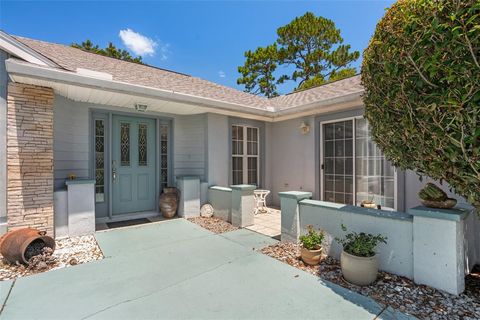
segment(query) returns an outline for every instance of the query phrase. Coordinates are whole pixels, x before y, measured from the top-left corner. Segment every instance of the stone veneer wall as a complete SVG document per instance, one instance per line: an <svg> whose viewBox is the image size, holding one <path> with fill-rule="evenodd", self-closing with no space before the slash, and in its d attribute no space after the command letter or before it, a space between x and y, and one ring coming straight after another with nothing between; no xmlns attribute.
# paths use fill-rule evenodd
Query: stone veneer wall
<svg viewBox="0 0 480 320"><path fill-rule="evenodd" d="M53 183L54 179L53 164L53 109L54 93L51 88L15 83L9 83L7 93L7 222L9 230L21 227L33 227L44 231L53 236L54 232L54 216Z"/></svg>

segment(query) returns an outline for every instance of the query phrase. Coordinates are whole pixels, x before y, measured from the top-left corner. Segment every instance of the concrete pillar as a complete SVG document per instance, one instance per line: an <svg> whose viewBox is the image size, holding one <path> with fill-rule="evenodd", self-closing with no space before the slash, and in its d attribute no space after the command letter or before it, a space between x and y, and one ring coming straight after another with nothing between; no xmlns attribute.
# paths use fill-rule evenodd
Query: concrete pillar
<svg viewBox="0 0 480 320"><path fill-rule="evenodd" d="M232 225L238 227L245 227L250 226L254 224L254 198L253 191L256 189L256 185L231 185L232 193L232 198L231 221Z"/></svg>
<svg viewBox="0 0 480 320"><path fill-rule="evenodd" d="M415 283L424 284L454 294L459 294L463 292L465 288L465 265L464 258L465 254L464 239L464 226L465 218L472 212L473 208L445 209L436 209L419 206L408 210L408 213L414 216L413 221L413 247L414 279Z"/></svg>
<svg viewBox="0 0 480 320"><path fill-rule="evenodd" d="M281 205L281 241L284 241L297 243L300 234L299 211L299 206L298 204L301 200L311 198L313 193L309 192L289 191L287 192L279 192L280 201Z"/></svg>
<svg viewBox="0 0 480 320"><path fill-rule="evenodd" d="M200 178L197 176L176 176L177 183L177 187L180 191L180 199L178 209L178 216L186 218L200 216Z"/></svg>
<svg viewBox="0 0 480 320"><path fill-rule="evenodd" d="M214 209L214 217L219 218L230 223L231 221L232 194L232 189L230 188L215 186L209 187L208 197L208 201Z"/></svg>
<svg viewBox="0 0 480 320"><path fill-rule="evenodd" d="M67 185L68 231L69 236L78 236L92 234L95 232L95 180L79 179L75 180L67 180L65 184Z"/></svg>

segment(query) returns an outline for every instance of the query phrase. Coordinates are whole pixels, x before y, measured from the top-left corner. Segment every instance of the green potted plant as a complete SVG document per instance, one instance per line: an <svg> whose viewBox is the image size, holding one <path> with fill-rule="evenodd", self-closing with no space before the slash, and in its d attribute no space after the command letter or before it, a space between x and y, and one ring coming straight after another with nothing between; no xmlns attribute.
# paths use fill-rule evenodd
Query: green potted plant
<svg viewBox="0 0 480 320"><path fill-rule="evenodd" d="M336 237L336 241L343 245L343 249L341 255L341 268L344 279L353 284L362 286L370 284L376 280L378 273L378 256L375 249L379 243L386 243L387 238L379 234L375 235L363 233L349 232L341 239ZM348 229L342 224L341 227L345 233Z"/></svg>
<svg viewBox="0 0 480 320"><path fill-rule="evenodd" d="M320 261L322 250L323 250L322 243L324 239L324 234L322 230L316 231L311 224L306 227L307 233L300 236L301 248L301 258L306 264L311 265L317 265Z"/></svg>

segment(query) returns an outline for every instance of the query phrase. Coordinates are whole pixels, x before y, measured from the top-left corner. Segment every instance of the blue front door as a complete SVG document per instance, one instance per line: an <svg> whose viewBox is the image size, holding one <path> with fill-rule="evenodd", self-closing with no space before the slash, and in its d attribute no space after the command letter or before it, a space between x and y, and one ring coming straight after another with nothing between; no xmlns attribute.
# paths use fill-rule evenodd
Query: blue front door
<svg viewBox="0 0 480 320"><path fill-rule="evenodd" d="M155 210L156 205L155 194L156 196L155 170L156 166L155 119L121 116L113 115L112 154L112 188L113 194L112 215L116 216L128 213Z"/></svg>

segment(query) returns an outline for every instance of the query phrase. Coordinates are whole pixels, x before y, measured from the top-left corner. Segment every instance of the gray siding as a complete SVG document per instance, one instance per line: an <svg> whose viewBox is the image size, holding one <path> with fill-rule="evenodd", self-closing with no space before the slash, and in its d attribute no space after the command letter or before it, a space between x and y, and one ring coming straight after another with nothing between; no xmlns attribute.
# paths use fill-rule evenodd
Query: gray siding
<svg viewBox="0 0 480 320"><path fill-rule="evenodd" d="M192 175L199 176L202 181L206 179L206 114L199 115L177 116L174 120L174 137L173 141L174 163L174 176L185 175Z"/></svg>
<svg viewBox="0 0 480 320"><path fill-rule="evenodd" d="M55 185L57 189L63 187L65 178L72 173L79 178L89 178L91 173L90 140L90 110L106 110L115 112L125 112L130 110L108 106L91 105L73 101L57 95L54 106L54 159ZM205 180L206 168L206 115L193 115L191 116L171 116L173 120L173 175L197 175ZM142 116L137 113L130 113L134 116ZM160 115L153 113L146 113L150 115Z"/></svg>
<svg viewBox="0 0 480 320"><path fill-rule="evenodd" d="M1 50L0 51L0 236L4 231L1 225L6 223L6 186L7 182L6 149L6 135L7 103L7 94L8 76L6 70L5 64L5 60L9 58L9 54Z"/></svg>
<svg viewBox="0 0 480 320"><path fill-rule="evenodd" d="M80 103L72 101L58 95L55 97L54 110L54 166L55 188L63 188L65 180L69 174L74 174L79 178L89 178L89 109L87 104Z"/></svg>
<svg viewBox="0 0 480 320"><path fill-rule="evenodd" d="M207 148L208 156L207 154L208 162L208 182L210 186L216 185L221 186L229 186L229 165L230 161L229 148L230 143L229 140L229 133L230 131L228 123L228 116L213 114L208 114L207 117Z"/></svg>

